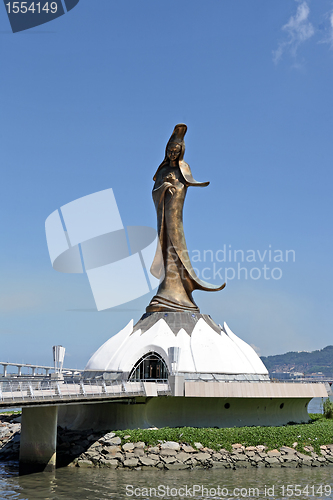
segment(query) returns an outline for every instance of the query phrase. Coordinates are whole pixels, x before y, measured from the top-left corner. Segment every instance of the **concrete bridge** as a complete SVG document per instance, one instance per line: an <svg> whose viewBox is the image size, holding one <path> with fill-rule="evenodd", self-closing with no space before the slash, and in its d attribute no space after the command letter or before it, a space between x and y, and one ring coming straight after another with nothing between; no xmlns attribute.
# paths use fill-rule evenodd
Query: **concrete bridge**
<svg viewBox="0 0 333 500"><path fill-rule="evenodd" d="M70 405L74 405L75 410L83 404L104 403L110 403L115 402L128 404L135 402L134 398L167 395L171 394L169 382L160 380L148 382L107 382L100 379L82 380L78 383L74 383L64 380L52 380L48 377L41 380L30 380L21 376L21 380L7 380L0 382L0 408L7 409L14 407L22 407L20 454L20 473L24 474L41 471L54 470L56 463L56 450L58 415L59 408Z"/></svg>
<svg viewBox="0 0 333 500"><path fill-rule="evenodd" d="M110 400L140 396L166 395L171 393L168 381L161 380L146 382L141 381L135 382L116 381L112 382L107 382L102 379L81 379L79 383L72 382L71 379L67 380L51 380L47 378L37 380L25 379L22 376L22 380L8 380L0 382L0 407L4 408L17 407L57 406L67 404L110 401Z"/></svg>
<svg viewBox="0 0 333 500"><path fill-rule="evenodd" d="M307 404L314 397L327 397L327 392L323 383L316 383L246 382L186 381L182 375L170 375L168 380L130 381L107 381L102 378L81 379L78 383L68 380L54 380L49 377L4 379L0 382L0 408L22 407L20 454L20 474L54 469L56 464L57 425L78 430L95 428L93 430L142 428L171 426L228 427L250 425L283 425L290 421L299 422L308 422Z"/></svg>

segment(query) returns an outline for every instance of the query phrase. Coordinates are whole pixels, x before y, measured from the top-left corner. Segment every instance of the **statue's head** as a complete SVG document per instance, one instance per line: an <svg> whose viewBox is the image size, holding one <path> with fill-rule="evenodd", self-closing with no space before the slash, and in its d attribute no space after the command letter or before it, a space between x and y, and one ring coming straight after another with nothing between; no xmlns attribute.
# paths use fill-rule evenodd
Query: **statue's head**
<svg viewBox="0 0 333 500"><path fill-rule="evenodd" d="M184 137L188 127L184 124L177 124L175 127L173 132L167 144L166 149L165 159L174 160L178 158L180 162L183 159L185 151L185 146Z"/></svg>
<svg viewBox="0 0 333 500"><path fill-rule="evenodd" d="M177 159L179 157L182 150L182 148L181 144L174 142L170 143L169 142L166 151L166 155L169 160L173 161Z"/></svg>
<svg viewBox="0 0 333 500"><path fill-rule="evenodd" d="M179 164L181 162L185 163L183 159L185 151L185 146L184 137L188 127L184 124L177 124L174 129L172 134L167 144L165 152L165 157L163 161L158 168L153 178L156 182L156 176L159 171L163 166L171 161L178 160Z"/></svg>

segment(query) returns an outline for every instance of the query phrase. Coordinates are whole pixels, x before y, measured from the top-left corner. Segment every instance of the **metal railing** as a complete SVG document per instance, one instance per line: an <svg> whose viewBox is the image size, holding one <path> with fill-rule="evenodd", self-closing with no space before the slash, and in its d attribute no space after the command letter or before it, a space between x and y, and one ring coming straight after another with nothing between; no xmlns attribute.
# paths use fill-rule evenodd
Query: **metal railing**
<svg viewBox="0 0 333 500"><path fill-rule="evenodd" d="M14 403L19 404L51 402L55 403L66 400L85 399L108 399L139 396L145 396L146 393L143 381L137 381L133 382L123 381L108 382L100 379L83 379L78 383L70 383L66 381L51 381L46 379L38 381L6 381L0 382L0 402L1 406ZM168 382L157 383L157 391L159 395L163 395L170 394L170 387Z"/></svg>
<svg viewBox="0 0 333 500"><path fill-rule="evenodd" d="M114 396L133 395L144 394L144 387L135 383L132 387L118 382L106 385L105 381L95 380L83 380L77 384L69 383L66 381L56 381L45 380L34 383L29 381L20 382L14 381L2 382L0 385L0 402L13 401L18 402L52 400L57 400L65 398L76 399L86 398Z"/></svg>
<svg viewBox="0 0 333 500"><path fill-rule="evenodd" d="M2 377L11 377L13 376L20 377L48 375L50 372L54 372L54 366L46 366L33 364L21 363L1 362L0 360L0 364L3 368L3 372ZM71 369L63 368L61 372L66 373L73 375L82 372L82 370L76 369ZM8 367L17 367L17 373L8 372ZM22 373L22 370L27 370L28 373ZM38 374L38 371L43 371L43 374Z"/></svg>

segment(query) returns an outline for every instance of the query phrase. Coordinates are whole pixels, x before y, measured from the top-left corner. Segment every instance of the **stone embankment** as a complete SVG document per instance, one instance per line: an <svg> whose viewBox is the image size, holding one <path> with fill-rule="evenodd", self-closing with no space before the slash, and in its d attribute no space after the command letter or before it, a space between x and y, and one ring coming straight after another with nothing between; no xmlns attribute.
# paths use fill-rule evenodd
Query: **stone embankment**
<svg viewBox="0 0 333 500"><path fill-rule="evenodd" d="M320 454L315 453L311 446L306 446L303 454L292 447L283 446L279 450L269 450L263 445L245 447L238 443L232 444L232 451L228 451L223 448L217 451L203 446L197 442L193 447L187 444L170 441L166 442L161 442L156 446L150 446L142 442L127 442L123 445L120 437L116 436L114 432L103 433L71 431L58 428L57 461L58 466L64 466L88 468L135 469L147 469L153 467L158 469L175 470L199 468L222 468L235 469L239 468L280 467L294 468L299 467L319 467L333 464L333 444L320 446ZM0 460L18 460L20 436L20 428L19 419L4 419L2 415L0 425ZM129 440L131 436L125 436L125 441Z"/></svg>
<svg viewBox="0 0 333 500"><path fill-rule="evenodd" d="M89 448L70 464L80 467L98 467L144 469L153 467L171 470L189 469L197 467L210 468L221 468L280 467L302 467L307 466L316 467L333 464L333 444L321 448L321 455L316 454L309 446L310 455L298 452L293 448L283 447L278 450L268 450L263 446L245 447L240 444L234 444L232 453L222 448L218 451L204 447L198 442L195 447L175 442L164 442L157 446L147 446L142 442L121 444L120 438L113 436L113 433L109 433L103 439L93 443Z"/></svg>
<svg viewBox="0 0 333 500"><path fill-rule="evenodd" d="M319 455L314 452L311 446L306 447L303 454L293 448L284 446L277 450L267 450L266 446L245 447L240 444L233 444L231 452L222 448L218 451L204 447L200 443L196 443L193 447L187 444L169 441L160 443L156 446L149 446L142 442L128 442L122 444L121 438L110 432L100 436L83 434L79 437L79 433L58 431L60 443L57 448L57 455L64 463L64 456L72 457L76 454L75 458L67 462L69 466L90 468L97 467L107 467L113 469L145 469L153 467L160 469L176 470L198 468L230 468L228 469L259 467L318 467L333 464L333 445L321 446L321 451ZM130 436L125 436L125 440L129 440Z"/></svg>
<svg viewBox="0 0 333 500"><path fill-rule="evenodd" d="M20 429L21 431L20 417L14 417L11 415L6 416L1 414L0 429L0 460L14 460L18 459L20 442Z"/></svg>

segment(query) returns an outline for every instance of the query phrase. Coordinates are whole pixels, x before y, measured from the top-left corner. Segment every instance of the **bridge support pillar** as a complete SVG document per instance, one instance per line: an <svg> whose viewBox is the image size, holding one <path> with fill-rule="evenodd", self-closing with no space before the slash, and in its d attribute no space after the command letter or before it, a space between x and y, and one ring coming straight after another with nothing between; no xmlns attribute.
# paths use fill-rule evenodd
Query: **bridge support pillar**
<svg viewBox="0 0 333 500"><path fill-rule="evenodd" d="M51 406L49 407L42 406L38 407L22 407L21 434L19 464L19 472L21 475L44 471L54 471L56 464L57 419L58 411L58 406Z"/></svg>

